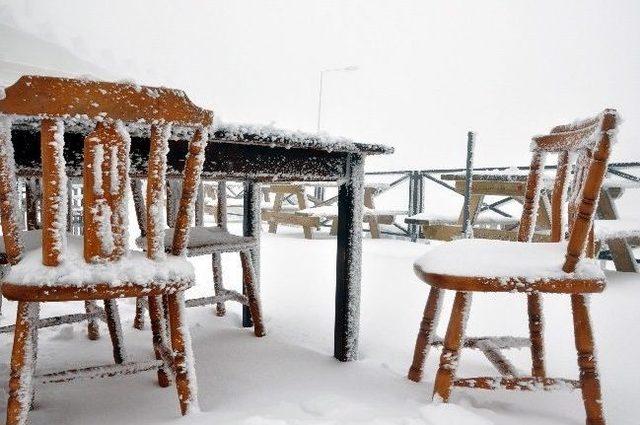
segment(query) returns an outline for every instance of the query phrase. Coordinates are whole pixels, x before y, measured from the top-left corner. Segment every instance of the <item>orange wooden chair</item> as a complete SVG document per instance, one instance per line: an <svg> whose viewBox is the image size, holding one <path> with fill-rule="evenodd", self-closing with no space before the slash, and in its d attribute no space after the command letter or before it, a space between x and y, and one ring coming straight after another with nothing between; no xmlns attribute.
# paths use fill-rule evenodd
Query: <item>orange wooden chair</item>
<svg viewBox="0 0 640 425"><path fill-rule="evenodd" d="M482 389L551 390L568 387L582 390L588 425L605 424L588 304L587 294L602 292L605 286L604 274L594 260L584 257L593 255L593 217L617 124L617 116L615 110L606 110L595 117L575 124L555 127L549 135L533 137L533 155L517 242L466 239L450 242L435 248L416 261L414 268L418 277L431 286L417 340L409 378L417 382L422 378L424 361L430 345L443 344L443 349L434 387L434 399L448 400L453 386ZM463 338L473 292L506 292L527 294L530 340L499 338ZM570 294L574 322L575 344L578 354L579 380L546 377L544 360L543 331L541 293L555 293ZM546 154L558 154L558 167L552 197L552 243L530 243L535 225L542 173ZM460 352L463 347L480 349L502 374L502 378L482 377L458 379L456 375ZM532 376L521 376L499 350L529 344L532 355ZM456 291L452 313L444 341L438 341L434 334L444 289ZM566 194L573 163L573 178L567 203ZM563 227L565 210L568 205L568 229Z"/></svg>
<svg viewBox="0 0 640 425"><path fill-rule="evenodd" d="M212 264L214 295L186 300L186 306L192 307L216 304L216 314L223 317L226 313L225 302L230 301L238 302L250 310L251 322L247 326L253 324L255 336L261 337L267 334L263 321L261 302L252 257L260 241L254 237L234 235L227 230L226 189L226 182L218 182L218 207L216 211L216 226L205 226L201 223L196 223L196 226L190 228L190 238L187 244L186 251L187 257L211 255L212 259ZM243 294L224 287L222 275L222 253L239 253L243 274ZM145 219L137 212L141 235L135 242L143 249L146 244ZM140 195L136 196L136 192L140 193L142 189L139 181L132 186L137 205L136 212L144 210L144 200ZM135 327L141 329L144 322L144 304L139 302L136 309ZM171 227L165 232L165 239L167 243L173 235L175 224L168 220ZM173 191L179 191L179 184L173 186Z"/></svg>
<svg viewBox="0 0 640 425"><path fill-rule="evenodd" d="M171 373L175 379L182 415L197 408L196 387L190 338L185 322L183 292L194 284L194 271L184 255L197 187L201 173L208 131L212 123L212 113L193 106L182 92L170 89L46 77L23 77L6 91L6 98L0 101L0 211L6 254L12 266L2 282L3 293L7 299L19 301L12 356L7 421L9 425L26 423L34 384L70 381L77 378L95 378L157 369L159 384L168 387ZM34 376L37 351L37 322L40 302L103 300L114 345L115 365L79 369ZM40 133L43 185L41 246L27 251L21 241L22 233L17 215L15 168L11 130L12 126L30 126ZM148 244L146 253L128 251L127 196L130 139L129 131L148 134L150 141L147 200ZM184 167L185 190L182 195L170 256L165 254L162 208L169 137L173 128L192 129L194 133ZM142 362L127 361L121 341L116 299L142 296L149 298L155 359ZM86 133L84 140L84 236L79 237L66 236L66 189L67 171L63 154L65 128Z"/></svg>

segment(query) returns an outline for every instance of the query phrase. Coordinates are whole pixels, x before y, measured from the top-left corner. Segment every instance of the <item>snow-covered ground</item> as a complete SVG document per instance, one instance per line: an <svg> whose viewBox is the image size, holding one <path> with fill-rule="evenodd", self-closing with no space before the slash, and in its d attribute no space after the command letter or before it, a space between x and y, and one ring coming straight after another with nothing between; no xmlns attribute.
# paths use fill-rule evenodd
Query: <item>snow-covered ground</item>
<svg viewBox="0 0 640 425"><path fill-rule="evenodd" d="M455 389L450 405L433 405L430 399L439 351L433 351L427 363L425 381L417 385L405 378L428 288L412 274L412 261L429 249L428 245L388 239L364 239L361 335L361 361L344 364L332 359L335 239L321 234L317 240L303 240L300 231L283 228L277 236L263 232L262 255L262 292L268 335L260 340L240 327L239 306L230 304L226 318L215 317L213 306L188 309L188 319L193 338L202 414L180 419L174 388L160 389L155 383L155 372L106 380L49 385L38 390L35 410L30 415L32 424L242 424L247 425L318 424L510 424L584 424L584 413L579 392L531 393L491 392ZM640 417L637 353L640 348L640 278L634 274L607 272L610 282L605 293L592 297L593 318L601 368L606 414L610 424L637 424ZM97 342L86 340L84 324L76 324L41 330L39 367L42 371L111 361L111 350L105 326L101 326L102 338ZM468 326L469 334L498 334L527 335L524 295L475 295ZM545 301L548 374L575 377L577 372L569 303L566 296L546 296ZM132 330L133 300L119 302L129 356L152 356L150 331ZM474 351L463 352L460 375L482 375L495 373L487 361ZM210 262L204 257L195 259L199 282L192 295L211 293ZM227 253L223 265L227 286L239 286L240 270L238 257ZM12 341L8 334L0 336L0 376L6 380ZM78 303L45 305L43 315L82 310ZM528 350L513 351L508 355L523 372L529 368ZM13 322L16 304L5 301L3 324ZM0 416L5 414L6 381L0 392ZM446 315L452 300L448 297L443 309Z"/></svg>

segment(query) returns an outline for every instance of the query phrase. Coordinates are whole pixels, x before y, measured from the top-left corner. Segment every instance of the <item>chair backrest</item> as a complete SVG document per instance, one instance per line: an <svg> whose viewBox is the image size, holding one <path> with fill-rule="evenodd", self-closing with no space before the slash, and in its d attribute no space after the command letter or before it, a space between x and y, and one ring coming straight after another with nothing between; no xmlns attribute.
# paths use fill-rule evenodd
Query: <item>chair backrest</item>
<svg viewBox="0 0 640 425"><path fill-rule="evenodd" d="M588 242L592 242L592 229L593 219L613 140L619 119L615 110L608 109L594 117L571 124L554 127L548 135L533 137L531 148L533 152L527 184L518 238L519 241L531 241L535 227L540 194L544 184L544 167L547 154L557 154L558 158L556 174L552 190L552 218L551 241L562 241L568 234L568 245L563 270L567 272L573 272L579 260L584 254Z"/></svg>
<svg viewBox="0 0 640 425"><path fill-rule="evenodd" d="M146 214L148 243L147 256L152 259L164 257L164 192L168 147L172 126L193 131L184 169L184 189L182 193L171 252L177 256L184 252L204 158L204 152L213 118L213 112L195 107L181 91L164 88L140 87L135 85L45 77L27 76L6 89L6 98L0 101L0 214L7 255L12 264L18 263L22 253L20 217L11 131L12 121L40 121L41 150L43 179L42 190L42 238L43 264L53 266L60 264L65 249L67 218L67 182L64 154L64 133L66 124L76 125L80 121L85 127L94 128L84 137L84 164L83 169L84 191L84 257L87 262L115 261L125 255L127 248L127 203L126 191L129 184L129 128L148 132L150 140Z"/></svg>

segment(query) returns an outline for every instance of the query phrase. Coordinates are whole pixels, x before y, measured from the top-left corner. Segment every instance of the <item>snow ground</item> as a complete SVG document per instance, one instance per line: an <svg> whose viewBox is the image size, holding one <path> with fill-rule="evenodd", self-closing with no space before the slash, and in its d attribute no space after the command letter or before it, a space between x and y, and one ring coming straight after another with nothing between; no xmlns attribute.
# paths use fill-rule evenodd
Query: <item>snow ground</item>
<svg viewBox="0 0 640 425"><path fill-rule="evenodd" d="M245 425L324 424L457 424L557 424L576 425L585 423L580 393L519 393L455 390L450 405L434 405L429 401L440 350L433 350L426 364L425 382L417 384L405 379L428 288L413 275L412 262L430 246L391 239L364 239L361 336L361 361L345 364L332 359L335 239L322 235L311 241L302 239L301 232L283 227L277 236L263 232L262 257L262 292L268 335L260 340L240 326L239 305L229 304L227 317L217 318L211 306L187 310L193 340L202 414L180 419L175 389L157 387L154 372L107 380L48 385L38 390L35 410L30 414L32 424L240 424ZM599 350L605 407L609 424L637 424L640 417L637 353L640 348L640 304L638 275L607 272L611 283L604 294L592 297L593 319ZM102 338L95 342L86 339L84 323L42 330L40 336L39 371L110 362L111 351L106 326L101 325ZM501 334L526 335L525 296L505 295L475 295L469 322L469 334ZM547 296L545 300L548 371L550 375L577 376L568 296ZM132 330L134 300L119 301L130 356L152 356L150 330ZM460 375L494 374L492 367L477 353L465 350L461 362ZM209 259L203 257L194 259L199 282L192 295L211 292ZM240 271L239 260L232 254L226 254L222 263L228 287L239 285ZM12 340L7 334L0 336L0 376L6 381ZM68 303L45 305L43 315L82 310L81 304ZM528 350L514 351L508 355L521 370L528 370ZM14 320L15 303L5 302L2 325ZM4 415L7 385L4 381L0 391L0 418ZM440 330L446 325L451 299L450 295L445 302Z"/></svg>

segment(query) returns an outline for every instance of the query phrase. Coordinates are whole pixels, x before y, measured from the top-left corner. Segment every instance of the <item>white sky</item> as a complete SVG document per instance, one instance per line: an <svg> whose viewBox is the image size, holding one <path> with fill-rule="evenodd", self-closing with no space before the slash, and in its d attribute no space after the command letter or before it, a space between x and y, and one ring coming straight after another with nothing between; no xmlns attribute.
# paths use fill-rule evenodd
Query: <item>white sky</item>
<svg viewBox="0 0 640 425"><path fill-rule="evenodd" d="M82 59L99 65L112 75L134 79L143 84L161 84L184 89L197 104L213 108L223 120L265 123L275 122L276 126L314 131L316 126L319 69L357 65L359 71L328 74L325 78L323 129L329 133L396 146L396 155L371 160L368 169L430 168L463 165L467 129L479 132L476 165L508 165L529 163L529 138L563 122L593 114L605 107L617 107L625 118L614 160L640 160L637 137L640 133L640 0L601 1L589 0L538 1L498 0L437 2L433 1L166 1L112 0L108 2L0 0L0 22L62 46ZM11 62L6 50L0 58Z"/></svg>

